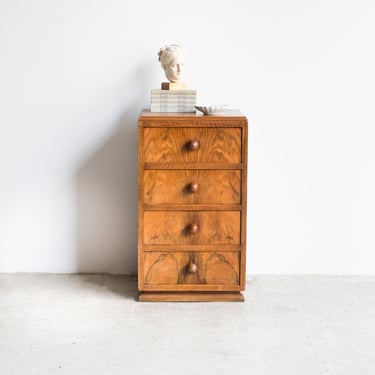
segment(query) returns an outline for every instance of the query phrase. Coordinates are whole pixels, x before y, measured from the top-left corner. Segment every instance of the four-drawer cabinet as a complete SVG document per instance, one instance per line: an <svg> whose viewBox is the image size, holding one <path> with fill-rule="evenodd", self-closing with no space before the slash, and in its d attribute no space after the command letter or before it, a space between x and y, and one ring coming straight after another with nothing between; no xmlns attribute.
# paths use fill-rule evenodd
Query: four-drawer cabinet
<svg viewBox="0 0 375 375"><path fill-rule="evenodd" d="M154 113L143 111L138 122L138 285L140 301L243 301L243 295L239 292L245 289L246 239L247 147L247 119L243 116L207 116L183 113Z"/></svg>

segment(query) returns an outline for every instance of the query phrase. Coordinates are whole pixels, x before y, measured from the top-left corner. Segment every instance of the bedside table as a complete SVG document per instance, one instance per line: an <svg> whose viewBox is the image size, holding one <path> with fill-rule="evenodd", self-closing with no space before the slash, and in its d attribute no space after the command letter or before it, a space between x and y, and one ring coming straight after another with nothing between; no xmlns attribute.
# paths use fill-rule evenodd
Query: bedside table
<svg viewBox="0 0 375 375"><path fill-rule="evenodd" d="M239 292L245 288L246 240L247 149L247 119L243 116L207 116L183 113L154 113L143 111L138 120L138 279L139 301L244 301L243 295Z"/></svg>

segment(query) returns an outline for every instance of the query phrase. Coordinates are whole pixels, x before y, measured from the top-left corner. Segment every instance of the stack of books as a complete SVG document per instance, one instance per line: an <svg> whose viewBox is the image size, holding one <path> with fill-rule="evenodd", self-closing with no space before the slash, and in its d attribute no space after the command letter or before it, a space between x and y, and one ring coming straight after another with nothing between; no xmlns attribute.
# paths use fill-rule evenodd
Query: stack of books
<svg viewBox="0 0 375 375"><path fill-rule="evenodd" d="M196 104L196 90L168 90L152 89L151 92L151 112L196 112L195 106Z"/></svg>

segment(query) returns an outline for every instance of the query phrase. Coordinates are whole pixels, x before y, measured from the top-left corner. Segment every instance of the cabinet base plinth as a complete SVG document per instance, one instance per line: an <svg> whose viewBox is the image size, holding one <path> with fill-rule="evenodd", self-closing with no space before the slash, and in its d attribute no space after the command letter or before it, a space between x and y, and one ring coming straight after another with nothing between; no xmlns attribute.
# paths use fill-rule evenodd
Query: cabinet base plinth
<svg viewBox="0 0 375 375"><path fill-rule="evenodd" d="M239 292L140 292L139 294L138 301L143 302L244 302L244 296Z"/></svg>

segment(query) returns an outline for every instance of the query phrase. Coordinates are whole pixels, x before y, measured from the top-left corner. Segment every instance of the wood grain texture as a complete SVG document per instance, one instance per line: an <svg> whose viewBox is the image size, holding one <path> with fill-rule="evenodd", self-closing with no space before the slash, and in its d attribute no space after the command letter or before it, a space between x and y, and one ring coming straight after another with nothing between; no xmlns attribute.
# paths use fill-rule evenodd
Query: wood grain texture
<svg viewBox="0 0 375 375"><path fill-rule="evenodd" d="M204 211L218 211L216 210L225 211L242 211L242 206L238 204L222 204L218 205L208 204L194 204L196 205L188 204L180 204L176 203L176 204L165 203L165 204L152 205L148 204L144 204L144 210L169 210L178 211L176 210L185 211L195 211L199 210Z"/></svg>
<svg viewBox="0 0 375 375"><path fill-rule="evenodd" d="M242 244L230 245L225 244L221 245L215 245L211 244L207 245L195 245L179 244L170 246L164 245L149 245L143 244L143 252L162 251L166 252L171 251L206 251L229 252L241 252L242 248Z"/></svg>
<svg viewBox="0 0 375 375"><path fill-rule="evenodd" d="M247 186L248 164L248 126L247 119L242 130L242 158L243 162L242 179L242 187L241 191L242 195L241 226L241 242L242 246L241 259L241 273L240 282L241 290L245 290L246 284L246 253L247 255L246 246L247 242L246 238L247 224Z"/></svg>
<svg viewBox="0 0 375 375"><path fill-rule="evenodd" d="M141 113L139 120L142 124L142 126L149 127L199 127L203 126L216 128L221 127L238 127L238 124L242 124L247 122L246 117L241 113L234 115L232 114L216 116L212 115L206 116L199 112L193 113L162 113L152 112L148 109L144 109Z"/></svg>
<svg viewBox="0 0 375 375"><path fill-rule="evenodd" d="M137 180L138 186L138 236L137 240L138 250L137 258L138 262L138 287L140 291L143 287L143 246L144 242L143 235L143 218L144 206L142 196L143 198L143 184L144 176L143 178L144 168L144 145L143 141L144 137L144 129L139 120L138 127L138 182Z"/></svg>
<svg viewBox="0 0 375 375"><path fill-rule="evenodd" d="M179 284L231 285L239 285L239 265L240 261L238 252L228 252L224 253L212 252L149 252L144 254L144 283L147 285L176 285L177 290ZM196 266L196 273L189 272L191 263Z"/></svg>
<svg viewBox="0 0 375 375"><path fill-rule="evenodd" d="M243 296L238 292L245 289L246 275L246 218L247 166L247 119L243 116L206 116L171 113L163 114L144 111L139 118L138 127L138 287L141 301L188 301L243 300ZM189 228L198 233L189 235ZM196 224L199 230L194 229L190 224ZM197 185L189 188L189 184Z"/></svg>
<svg viewBox="0 0 375 375"><path fill-rule="evenodd" d="M196 162L223 163L241 163L241 128L235 128L231 129L225 128L216 129L204 128L183 128L179 129L171 128L145 128L144 133L144 145L148 152L144 155L146 163L159 162L167 163L176 162ZM195 151L188 150L188 145L195 140L199 141L199 149Z"/></svg>
<svg viewBox="0 0 375 375"><path fill-rule="evenodd" d="M231 245L240 243L241 216L239 212L225 211L144 211L144 244L151 245L173 245L194 244L198 245L211 244L224 244ZM195 224L199 227L195 234L189 232L191 224Z"/></svg>
<svg viewBox="0 0 375 375"><path fill-rule="evenodd" d="M241 204L241 171L237 170L220 170L216 171L212 170L146 170L144 173L144 189L143 200L145 204ZM192 186L197 191L192 191Z"/></svg>
<svg viewBox="0 0 375 375"><path fill-rule="evenodd" d="M244 302L244 296L239 292L181 292L177 293L171 292L141 292L138 297L138 301L143 302Z"/></svg>
<svg viewBox="0 0 375 375"><path fill-rule="evenodd" d="M204 163L182 162L171 163L155 162L150 163L144 163L144 169L160 169L165 170L169 169L173 170L190 169L199 169L222 170L242 170L244 166L242 163Z"/></svg>

